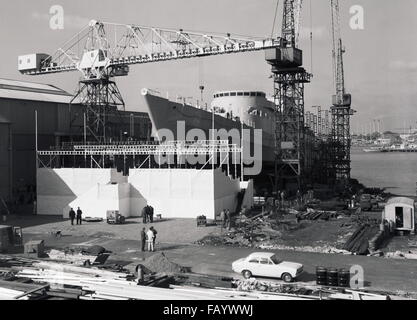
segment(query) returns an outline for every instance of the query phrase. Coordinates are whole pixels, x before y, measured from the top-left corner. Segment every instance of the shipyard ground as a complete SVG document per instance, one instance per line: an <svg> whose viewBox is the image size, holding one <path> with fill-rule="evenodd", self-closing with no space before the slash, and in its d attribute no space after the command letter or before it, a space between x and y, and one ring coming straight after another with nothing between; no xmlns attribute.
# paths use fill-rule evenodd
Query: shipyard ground
<svg viewBox="0 0 417 320"><path fill-rule="evenodd" d="M100 245L112 252L110 263L128 264L132 262L139 262L153 254L140 252L139 233L143 225L140 219L129 219L127 224L116 226L108 225L104 223L91 223L80 226L70 226L68 221L64 221L59 217L11 217L7 224L24 226L24 241L44 239L47 247L59 249ZM235 260L245 256L257 249L219 246L198 246L194 242L211 233L222 232L219 227L197 228L194 220L180 220L157 222L153 224L158 231L158 242L157 249L164 252L170 259L181 265L191 267L193 272L207 274L240 277L231 271L231 263ZM404 260L337 254L302 252L290 250L271 250L278 254L282 259L299 262L305 265L305 273L299 281L306 282L312 282L315 278L315 270L316 266L347 268L353 265L359 265L365 270L365 284L369 289L402 292L407 292L417 296L417 280L414 260ZM56 238L52 233L60 230L64 235L60 238Z"/></svg>

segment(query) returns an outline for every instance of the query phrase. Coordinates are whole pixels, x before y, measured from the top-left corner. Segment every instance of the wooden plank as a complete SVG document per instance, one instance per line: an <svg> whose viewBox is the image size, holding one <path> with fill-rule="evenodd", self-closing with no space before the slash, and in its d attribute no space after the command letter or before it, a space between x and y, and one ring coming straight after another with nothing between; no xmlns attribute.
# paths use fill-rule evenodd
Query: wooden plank
<svg viewBox="0 0 417 320"><path fill-rule="evenodd" d="M33 289L26 292L14 298L15 300L16 298L16 300L29 295L33 293L35 293L45 289L49 288L49 284L47 285Z"/></svg>
<svg viewBox="0 0 417 320"><path fill-rule="evenodd" d="M14 290L26 292L26 291L33 290L39 288L40 288L40 286L35 284L27 284L15 281L8 281L0 280L0 287Z"/></svg>

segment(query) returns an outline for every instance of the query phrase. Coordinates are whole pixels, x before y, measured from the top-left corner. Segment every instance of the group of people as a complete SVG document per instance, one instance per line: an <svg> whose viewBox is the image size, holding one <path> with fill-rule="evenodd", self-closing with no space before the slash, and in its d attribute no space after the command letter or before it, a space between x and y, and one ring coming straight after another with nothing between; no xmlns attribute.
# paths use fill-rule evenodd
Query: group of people
<svg viewBox="0 0 417 320"><path fill-rule="evenodd" d="M143 228L141 232L141 251L144 252L146 248L146 244L147 245L147 249L149 252L153 252L155 251L155 247L157 232L153 226L151 226L147 232L146 229L147 228Z"/></svg>
<svg viewBox="0 0 417 320"><path fill-rule="evenodd" d="M82 225L82 215L83 213L79 206L76 213L73 208L70 209L69 216L71 221L71 225L74 225L74 221L76 220L76 224L78 225Z"/></svg>
<svg viewBox="0 0 417 320"><path fill-rule="evenodd" d="M142 213L143 223L145 224L149 223L153 223L154 219L154 208L151 206L148 205L143 208Z"/></svg>

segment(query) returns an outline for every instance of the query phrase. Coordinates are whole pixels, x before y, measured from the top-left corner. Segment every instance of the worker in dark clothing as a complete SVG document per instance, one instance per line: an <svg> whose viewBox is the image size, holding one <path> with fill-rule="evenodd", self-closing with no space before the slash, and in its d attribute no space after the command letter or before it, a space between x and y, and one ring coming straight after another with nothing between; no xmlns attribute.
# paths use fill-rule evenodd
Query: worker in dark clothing
<svg viewBox="0 0 417 320"><path fill-rule="evenodd" d="M230 210L226 210L226 227L229 231L231 228L231 214Z"/></svg>
<svg viewBox="0 0 417 320"><path fill-rule="evenodd" d="M151 206L149 206L149 220L152 224L154 220L154 208Z"/></svg>
<svg viewBox="0 0 417 320"><path fill-rule="evenodd" d="M148 220L147 221L148 215L148 206L145 206L142 210L142 214L143 224L146 224Z"/></svg>
<svg viewBox="0 0 417 320"><path fill-rule="evenodd" d="M146 230L144 227L141 232L141 251L143 252L145 251L146 241Z"/></svg>
<svg viewBox="0 0 417 320"><path fill-rule="evenodd" d="M74 210L73 209L72 207L69 213L69 216L71 221L71 225L74 225L74 221L76 217L76 214Z"/></svg>
<svg viewBox="0 0 417 320"><path fill-rule="evenodd" d="M225 227L226 219L226 215L225 210L222 210L220 214L220 216L221 224L223 228Z"/></svg>
<svg viewBox="0 0 417 320"><path fill-rule="evenodd" d="M80 208L78 208L77 213L77 218L76 216L77 220L77 225L82 225L82 212Z"/></svg>

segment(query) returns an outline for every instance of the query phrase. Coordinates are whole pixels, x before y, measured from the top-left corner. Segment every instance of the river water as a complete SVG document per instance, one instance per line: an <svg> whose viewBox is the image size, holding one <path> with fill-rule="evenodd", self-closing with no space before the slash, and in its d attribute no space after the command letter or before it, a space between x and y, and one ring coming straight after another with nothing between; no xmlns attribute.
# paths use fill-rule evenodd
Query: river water
<svg viewBox="0 0 417 320"><path fill-rule="evenodd" d="M367 187L377 187L386 188L387 191L398 195L412 196L416 196L417 170L417 153L366 153L359 149L353 149L351 154L352 164L352 178L357 179Z"/></svg>

